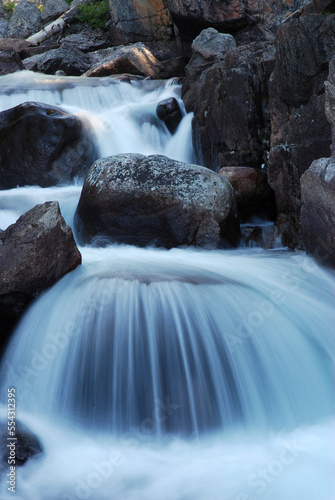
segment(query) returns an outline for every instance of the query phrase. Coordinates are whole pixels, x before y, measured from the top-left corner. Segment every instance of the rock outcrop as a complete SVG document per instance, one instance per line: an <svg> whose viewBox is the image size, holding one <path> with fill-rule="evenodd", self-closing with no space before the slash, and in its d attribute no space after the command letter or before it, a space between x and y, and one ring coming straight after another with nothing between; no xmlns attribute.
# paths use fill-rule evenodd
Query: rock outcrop
<svg viewBox="0 0 335 500"><path fill-rule="evenodd" d="M95 146L85 130L83 123L80 119L58 108L39 103L28 102L0 113L0 189L8 189L26 185L39 185L44 187L66 182L77 176L84 176L93 162L97 157Z"/></svg>
<svg viewBox="0 0 335 500"><path fill-rule="evenodd" d="M301 176L301 198L302 202L301 215L301 233L303 242L307 252L311 253L315 259L325 265L335 267L335 158L322 158L314 161L307 171Z"/></svg>
<svg viewBox="0 0 335 500"><path fill-rule="evenodd" d="M53 201L38 205L20 217L16 223L10 226L0 234L0 302L1 330L0 343L2 347L13 327L33 298L48 288L66 274L76 268L81 262L81 256L74 240L71 228L67 226L60 212L58 202Z"/></svg>
<svg viewBox="0 0 335 500"><path fill-rule="evenodd" d="M164 0L129 0L126 2L123 0L110 0L110 6L112 25L112 29L116 32L123 43L167 39L172 35L172 20Z"/></svg>
<svg viewBox="0 0 335 500"><path fill-rule="evenodd" d="M194 107L198 100L201 89L204 85L207 71L214 63L219 61L228 51L236 47L236 42L232 35L220 33L213 28L207 28L200 33L194 40L191 47L192 51L192 56L185 69L185 79L183 80L182 95L187 111L193 111Z"/></svg>
<svg viewBox="0 0 335 500"><path fill-rule="evenodd" d="M271 141L268 176L270 185L275 190L278 213L278 222L282 235L284 244L294 247L300 244L299 236L300 200L300 177L309 167L314 160L322 157L329 156L331 137L330 127L325 114L324 82L327 76L329 62L335 50L335 15L303 15L289 21L280 27L277 33L276 54L276 62L270 85Z"/></svg>
<svg viewBox="0 0 335 500"><path fill-rule="evenodd" d="M110 242L130 244L140 246L154 245L169 248L184 245L192 245L209 248L227 245L236 245L239 237L239 224L236 212L236 204L234 192L229 182L218 175L203 167L183 163L158 155L148 157L137 154L121 154L97 161L90 169L86 178L76 213L76 229L82 242L87 243L104 244Z"/></svg>
<svg viewBox="0 0 335 500"><path fill-rule="evenodd" d="M200 90L196 92L197 97L194 105L193 138L196 152L197 162L215 171L226 166L245 166L259 168L267 162L267 152L269 147L270 129L270 121L268 103L268 81L274 65L274 46L265 43L254 43L234 48L224 55L221 60L208 69Z"/></svg>

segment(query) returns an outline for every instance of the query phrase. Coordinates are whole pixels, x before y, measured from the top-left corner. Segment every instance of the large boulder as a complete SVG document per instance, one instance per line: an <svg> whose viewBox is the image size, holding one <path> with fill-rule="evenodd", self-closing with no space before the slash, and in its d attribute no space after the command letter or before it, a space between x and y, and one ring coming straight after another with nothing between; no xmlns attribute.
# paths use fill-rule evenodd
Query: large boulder
<svg viewBox="0 0 335 500"><path fill-rule="evenodd" d="M319 261L325 265L335 267L335 158L322 158L314 161L307 171L301 176L301 198L302 202L301 215L301 229L302 239L306 249L310 253Z"/></svg>
<svg viewBox="0 0 335 500"><path fill-rule="evenodd" d="M258 216L273 219L275 215L275 204L274 193L267 181L267 174L259 169L248 167L236 166L238 167L224 167L220 169L219 174L226 178L230 182L234 189L237 203L237 208L242 220L248 220L255 216Z"/></svg>
<svg viewBox="0 0 335 500"><path fill-rule="evenodd" d="M103 49L99 51L90 53L89 55L92 66L89 70L85 72L83 76L92 77L99 77L125 73L154 78L158 78L160 73L161 67L160 63L148 48L143 43L137 43L130 46L122 46L115 48Z"/></svg>
<svg viewBox="0 0 335 500"><path fill-rule="evenodd" d="M183 80L182 95L187 110L192 111L199 97L200 91L204 84L207 71L214 63L219 61L228 51L236 47L236 42L232 35L220 33L213 28L207 28L198 35L193 42L191 47L192 51L192 56L185 69L185 79Z"/></svg>
<svg viewBox="0 0 335 500"><path fill-rule="evenodd" d="M40 294L66 274L76 268L81 262L81 256L74 240L71 228L67 226L60 212L58 202L53 201L38 205L20 217L16 223L8 227L4 232L0 233L0 330L0 348L2 347L13 327L33 298Z"/></svg>
<svg viewBox="0 0 335 500"><path fill-rule="evenodd" d="M17 4L13 14L10 19L7 31L7 36L14 38L27 38L31 35L39 31L42 27L41 13L36 4L28 0L19 0L18 4Z"/></svg>
<svg viewBox="0 0 335 500"><path fill-rule="evenodd" d="M166 39L171 35L172 25L172 21L164 0L129 0L126 2L123 0L109 0L113 30L118 32L119 36L122 40L122 43Z"/></svg>
<svg viewBox="0 0 335 500"><path fill-rule="evenodd" d="M84 176L97 156L93 142L80 119L58 108L39 103L27 102L0 113L0 189L8 189L25 185L39 185L44 187L67 182L77 176Z"/></svg>
<svg viewBox="0 0 335 500"><path fill-rule="evenodd" d="M137 154L122 154L96 161L88 172L76 212L76 228L81 241L88 244L93 241L97 244L113 242L142 246L153 245L169 248L184 245L193 245L201 247L213 248L226 245L236 245L239 237L239 224L236 212L236 204L234 192L229 182L206 168L177 161L158 155L148 157Z"/></svg>
<svg viewBox="0 0 335 500"><path fill-rule="evenodd" d="M79 76L89 69L90 65L87 55L73 45L64 43L60 48L55 48L46 52L29 57L24 60L24 66L26 70L39 72L47 74L56 74L56 72L60 70L69 76Z"/></svg>
<svg viewBox="0 0 335 500"><path fill-rule="evenodd" d="M267 162L267 152L269 148L270 128L270 121L268 103L268 80L274 66L274 45L265 42L241 46L230 50L216 63L208 69L204 81L201 80L200 92L196 88L195 99L191 95L187 98L194 102L193 139L197 162L215 171L226 166L245 166L259 168ZM188 92L192 93L192 86Z"/></svg>
<svg viewBox="0 0 335 500"><path fill-rule="evenodd" d="M294 247L301 244L299 237L300 197L300 177L309 167L314 160L322 157L329 156L331 139L330 127L325 114L325 87L324 82L327 77L329 62L335 51L335 16L302 15L282 25L277 33L275 68L269 85L271 122L271 144L268 174L269 183L275 192L278 211L278 221L284 244Z"/></svg>

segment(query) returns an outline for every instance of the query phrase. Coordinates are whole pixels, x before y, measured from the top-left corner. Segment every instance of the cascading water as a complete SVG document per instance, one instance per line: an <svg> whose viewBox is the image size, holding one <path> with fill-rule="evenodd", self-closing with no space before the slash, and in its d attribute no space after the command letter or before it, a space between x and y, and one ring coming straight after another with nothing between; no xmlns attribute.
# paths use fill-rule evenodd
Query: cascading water
<svg viewBox="0 0 335 500"><path fill-rule="evenodd" d="M142 249L124 246L111 246L104 248L81 247L84 263L35 301L14 334L1 365L1 392L6 395L8 386L17 388L18 416L41 440L45 452L38 458L29 460L17 473L17 498L21 500L68 500L89 498L95 500L253 500L260 498L275 500L333 500L335 491L332 476L334 462L331 439L335 429L332 394L334 371L334 274L321 268L303 253L253 250L221 251ZM29 99L56 104L81 115L92 124L102 155L117 153L127 147L142 153L175 153L177 159L191 161L190 116L186 116L174 137L155 119L155 107L166 96L178 96L178 85L171 83L144 90L139 84L112 83L109 78L82 82L78 79L60 80L25 73L14 77L0 77L0 87L8 89L16 81L16 90L10 89L0 105L9 107ZM26 187L0 192L0 227L4 228L36 203L56 198L67 221L71 225L80 191L80 185L50 188ZM26 93L18 89L34 78L37 88ZM1 499L11 498L3 479L0 488Z"/></svg>

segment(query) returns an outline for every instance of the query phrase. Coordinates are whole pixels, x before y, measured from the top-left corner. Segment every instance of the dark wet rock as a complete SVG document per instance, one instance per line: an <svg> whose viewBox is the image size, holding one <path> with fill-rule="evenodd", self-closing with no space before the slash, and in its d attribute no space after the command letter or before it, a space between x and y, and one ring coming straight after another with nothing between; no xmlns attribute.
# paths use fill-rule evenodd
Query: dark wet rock
<svg viewBox="0 0 335 500"><path fill-rule="evenodd" d="M158 104L156 109L156 113L159 119L163 121L172 135L176 130L180 122L182 119L183 115L177 100L171 97L166 99L162 101Z"/></svg>
<svg viewBox="0 0 335 500"><path fill-rule="evenodd" d="M331 139L330 125L327 121L325 111L325 87L324 82L327 76L329 62L335 50L335 16L302 15L289 21L280 27L277 34L276 64L270 83L271 141L268 175L269 183L275 192L278 211L278 224L281 228L284 244L293 247L300 245L299 222L301 202L300 197L300 177L309 167L314 160L321 157L329 156Z"/></svg>
<svg viewBox="0 0 335 500"><path fill-rule="evenodd" d="M43 453L43 448L36 435L33 433L25 426L16 420L15 431L15 453L15 467L24 465L28 460ZM8 463L9 449L7 446L11 441L7 439L9 436L7 423L1 425L0 430L0 477L4 474L8 474L10 469ZM13 439L12 443L14 443Z"/></svg>
<svg viewBox="0 0 335 500"><path fill-rule="evenodd" d="M229 182L206 168L176 161L157 155L147 157L139 154L122 154L99 160L91 167L86 178L76 213L76 228L82 242L101 244L113 242L142 246L153 245L169 248L184 245L204 246L208 248L214 248L224 245L237 245L239 233L239 225L237 217L235 195Z"/></svg>
<svg viewBox="0 0 335 500"><path fill-rule="evenodd" d="M302 201L301 216L301 232L303 242L307 251L312 254L314 258L325 265L335 267L335 158L322 158L314 161L307 171L301 176L301 197Z"/></svg>
<svg viewBox="0 0 335 500"><path fill-rule="evenodd" d="M28 102L0 113L0 189L8 189L26 185L39 185L44 187L67 182L77 176L84 176L97 156L94 145L80 119L58 108L39 103Z"/></svg>
<svg viewBox="0 0 335 500"><path fill-rule="evenodd" d="M3 345L8 335L33 298L41 293L56 282L67 273L75 269L81 262L81 255L74 240L71 228L67 226L60 212L58 202L52 201L36 206L18 219L16 223L10 226L0 234L0 314L1 320L0 333L0 344Z"/></svg>

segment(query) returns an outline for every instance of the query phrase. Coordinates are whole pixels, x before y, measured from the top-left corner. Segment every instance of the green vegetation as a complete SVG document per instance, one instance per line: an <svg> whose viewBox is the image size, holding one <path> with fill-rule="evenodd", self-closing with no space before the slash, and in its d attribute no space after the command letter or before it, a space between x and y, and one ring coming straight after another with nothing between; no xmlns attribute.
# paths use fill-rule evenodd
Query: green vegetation
<svg viewBox="0 0 335 500"><path fill-rule="evenodd" d="M76 17L77 20L82 23L88 23L93 29L98 28L103 29L110 16L109 5L109 0L101 0L97 2L93 2L93 0L89 0L88 4L78 5L78 14Z"/></svg>
<svg viewBox="0 0 335 500"><path fill-rule="evenodd" d="M10 0L3 4L4 9L9 13L12 14L14 12L16 5L16 3Z"/></svg>

